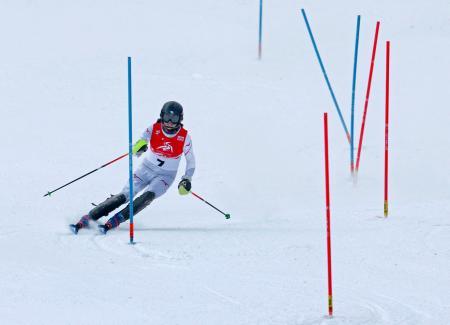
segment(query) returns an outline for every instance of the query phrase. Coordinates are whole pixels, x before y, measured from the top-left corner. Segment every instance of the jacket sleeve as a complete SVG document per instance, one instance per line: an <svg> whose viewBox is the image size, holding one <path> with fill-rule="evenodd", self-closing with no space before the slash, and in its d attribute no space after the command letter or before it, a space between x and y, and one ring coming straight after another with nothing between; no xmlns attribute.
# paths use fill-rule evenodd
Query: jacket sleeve
<svg viewBox="0 0 450 325"><path fill-rule="evenodd" d="M151 141L150 140L152 133L153 125L152 125L145 129L146 130L142 133L141 138L141 139L145 140L147 143Z"/></svg>
<svg viewBox="0 0 450 325"><path fill-rule="evenodd" d="M184 176L181 178L191 180L192 176L194 175L196 162L193 149L192 142L190 135L188 134L185 142L183 150L186 160L186 168Z"/></svg>

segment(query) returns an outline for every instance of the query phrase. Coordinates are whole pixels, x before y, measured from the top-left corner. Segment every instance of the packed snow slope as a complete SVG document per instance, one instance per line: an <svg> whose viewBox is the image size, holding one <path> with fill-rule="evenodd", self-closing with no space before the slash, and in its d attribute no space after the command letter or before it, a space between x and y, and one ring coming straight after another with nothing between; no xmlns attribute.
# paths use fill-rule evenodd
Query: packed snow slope
<svg viewBox="0 0 450 325"><path fill-rule="evenodd" d="M446 0L420 1L264 1L263 58L257 61L258 0L198 1L19 1L3 0L0 5L1 54L0 67L1 150L0 317L2 324L423 324L449 324L450 302L450 143L448 97L450 78L450 3ZM67 226L111 194L119 192L128 180L128 162L126 158L44 199L44 194L128 151L127 92L127 56L133 59L134 139L155 120L164 101L177 100L185 107L185 126L191 133L198 164L192 189L232 216L229 221L193 196L179 197L175 186L135 218L137 245L128 245L128 224L102 237L94 228L72 235ZM356 15L362 15L357 81L355 130L358 139L376 21L381 20L381 26L359 175L355 183L349 173L349 146L327 89L299 9L305 8L345 120L349 126ZM322 114L329 112L334 318L327 317L326 240ZM384 109L385 40L391 40L390 217L383 218Z"/></svg>

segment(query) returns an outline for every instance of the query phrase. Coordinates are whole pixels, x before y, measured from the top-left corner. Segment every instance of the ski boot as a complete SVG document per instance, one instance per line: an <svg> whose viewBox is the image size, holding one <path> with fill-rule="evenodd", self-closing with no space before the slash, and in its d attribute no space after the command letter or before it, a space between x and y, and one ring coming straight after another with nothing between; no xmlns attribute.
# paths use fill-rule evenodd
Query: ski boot
<svg viewBox="0 0 450 325"><path fill-rule="evenodd" d="M91 219L89 215L86 215L82 217L78 223L69 225L70 230L76 235L81 228L88 228L89 226L89 220Z"/></svg>
<svg viewBox="0 0 450 325"><path fill-rule="evenodd" d="M98 229L101 234L106 235L107 232L111 229L112 229L111 224L107 223L104 225L98 225Z"/></svg>

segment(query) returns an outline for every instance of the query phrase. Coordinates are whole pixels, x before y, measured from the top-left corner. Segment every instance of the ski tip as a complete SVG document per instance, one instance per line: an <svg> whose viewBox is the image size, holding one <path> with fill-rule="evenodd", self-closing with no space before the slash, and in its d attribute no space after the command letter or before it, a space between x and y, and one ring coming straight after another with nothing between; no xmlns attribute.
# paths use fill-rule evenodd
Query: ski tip
<svg viewBox="0 0 450 325"><path fill-rule="evenodd" d="M231 215L230 217L230 214L225 214L225 218L228 219L230 219Z"/></svg>
<svg viewBox="0 0 450 325"><path fill-rule="evenodd" d="M69 227L72 233L76 235L77 235L79 228L78 229L77 225L73 224L70 224Z"/></svg>
<svg viewBox="0 0 450 325"><path fill-rule="evenodd" d="M104 225L98 225L98 229L101 234L106 235L106 234L109 229Z"/></svg>

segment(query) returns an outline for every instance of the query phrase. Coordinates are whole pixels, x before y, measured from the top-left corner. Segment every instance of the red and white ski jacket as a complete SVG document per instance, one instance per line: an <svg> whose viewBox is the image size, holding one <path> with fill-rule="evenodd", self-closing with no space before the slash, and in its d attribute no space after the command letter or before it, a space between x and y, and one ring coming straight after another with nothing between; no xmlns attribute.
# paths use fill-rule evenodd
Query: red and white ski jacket
<svg viewBox="0 0 450 325"><path fill-rule="evenodd" d="M165 133L160 122L156 122L145 130L141 137L143 139L147 141L149 148L142 163L153 169L156 169L162 172L169 173L177 172L182 155L184 154L186 161L186 168L184 177L189 179L192 177L195 170L195 158L192 146L192 141L187 130L182 127L180 129L177 133L172 135Z"/></svg>

